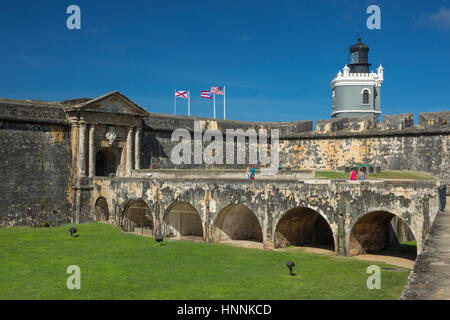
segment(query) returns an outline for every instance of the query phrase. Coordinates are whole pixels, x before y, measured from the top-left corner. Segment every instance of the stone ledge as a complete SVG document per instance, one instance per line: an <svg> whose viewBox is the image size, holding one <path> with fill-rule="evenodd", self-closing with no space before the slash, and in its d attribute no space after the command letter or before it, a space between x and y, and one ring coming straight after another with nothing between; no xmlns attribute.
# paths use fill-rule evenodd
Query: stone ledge
<svg viewBox="0 0 450 320"><path fill-rule="evenodd" d="M195 179L206 179L213 178L219 180L217 181L231 179L246 180L245 175L246 169L190 169L143 169L141 170L133 170L132 177L155 178L172 178ZM274 180L278 179L283 180L290 180L295 179L299 180L308 179L314 179L314 170L278 170L275 175L272 176L261 173L261 168L256 168L256 176L260 179L265 179ZM145 176L148 174L152 174L152 176Z"/></svg>
<svg viewBox="0 0 450 320"><path fill-rule="evenodd" d="M59 119L41 118L37 118L22 116L10 116L0 115L0 121L15 122L34 124L42 124L55 125L68 126L69 128L70 124L65 120Z"/></svg>
<svg viewBox="0 0 450 320"><path fill-rule="evenodd" d="M108 180L112 182L126 182L147 181L151 180L163 183L170 181L178 182L183 181L188 183L207 182L213 182L217 184L250 184L278 183L283 184L293 184L330 185L344 185L358 187L382 186L403 187L423 187L432 188L437 190L438 183L434 180L377 180L353 181L341 179L287 179L267 178L267 176L257 177L253 181L245 179L245 177L240 179L234 178L201 177L197 178L181 177L151 177L133 176L131 177L115 177L111 178L103 177L93 177L93 183L97 180L103 181Z"/></svg>

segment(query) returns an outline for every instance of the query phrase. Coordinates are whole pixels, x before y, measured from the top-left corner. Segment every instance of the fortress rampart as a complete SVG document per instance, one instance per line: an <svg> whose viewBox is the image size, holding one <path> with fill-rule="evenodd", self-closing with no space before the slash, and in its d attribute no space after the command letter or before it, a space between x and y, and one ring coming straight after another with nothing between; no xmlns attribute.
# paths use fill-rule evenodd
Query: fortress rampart
<svg viewBox="0 0 450 320"><path fill-rule="evenodd" d="M349 165L361 163L369 163L387 170L408 170L428 172L439 178L450 178L449 154L450 140L450 112L438 112L434 113L421 113L419 125L413 125L412 114L384 116L382 122L378 122L376 117L371 117L352 119L343 118L317 121L316 129L313 131L313 121L282 122L278 123L262 122L249 122L151 114L144 119L146 126L144 130L145 141L142 150L142 155L146 158L144 167L163 168L175 168L170 159L171 150L178 142L171 142L171 134L174 128L185 128L193 132L194 120L201 121L203 129L217 129L224 133L229 129L241 128L245 130L252 128L258 133L258 129L267 129L269 138L271 129L278 129L280 142L280 164L285 168L303 170L330 169L339 169ZM208 167L208 165L192 165L182 165L186 168ZM229 165L214 165L216 167L229 167ZM247 165L235 166L243 168Z"/></svg>
<svg viewBox="0 0 450 320"><path fill-rule="evenodd" d="M200 169L207 168L243 169L247 164L190 164L174 165L170 159L172 148L179 142L170 140L173 130L182 127L194 132L194 121L199 121L203 129L218 129L226 136L226 129L255 129L267 129L269 138L271 130L279 129L280 163L283 169L307 171L321 169L336 169L359 163L369 163L387 170L411 170L427 172L441 179L450 179L449 153L450 143L450 112L421 113L419 124L413 125L412 114L384 116L380 122L374 117L351 119L343 118L317 121L315 129L312 121L270 122L252 122L214 119L147 113L142 109L138 115L121 108L134 104L116 91L94 100L84 99L59 102L0 100L0 143L2 147L0 175L0 226L30 225L40 226L47 222L53 226L74 221L75 210L85 210L85 216L90 216L92 201L92 178L79 173L81 169L90 167L91 157L79 158L80 152L86 152L91 147L95 150L105 150L110 146L105 139L104 132L111 121L115 125L117 137L113 145L116 156L116 177L131 175L126 169L131 165L131 169ZM127 143L130 134L125 125L140 129L132 132L140 135L140 142ZM80 148L81 131L77 128L87 125L85 136L86 148ZM92 136L92 144L88 148L89 128L94 124L96 129ZM83 116L87 112L97 119L90 124ZM124 118L134 119L131 124L121 123ZM139 160L139 168L135 164L130 155Z"/></svg>

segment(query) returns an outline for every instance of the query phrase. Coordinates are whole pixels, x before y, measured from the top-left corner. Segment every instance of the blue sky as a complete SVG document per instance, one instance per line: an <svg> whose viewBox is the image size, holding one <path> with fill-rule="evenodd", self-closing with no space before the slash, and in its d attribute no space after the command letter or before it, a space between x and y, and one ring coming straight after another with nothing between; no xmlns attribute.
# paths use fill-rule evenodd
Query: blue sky
<svg viewBox="0 0 450 320"><path fill-rule="evenodd" d="M371 47L369 57L374 69L381 63L385 69L385 81L381 89L381 107L383 114L416 113L435 111L450 111L450 2L438 0L428 1L349 1L285 1L281 0L237 1L95 1L64 1L60 0L32 1L2 1L0 13L0 97L59 101L83 97L95 98L109 91L118 90L150 112L173 113L173 89L192 90L191 115L212 117L212 101L200 97L200 90L207 90L213 85L225 85L227 89L227 119L253 121L284 121L329 119L331 110L330 82L347 61L348 47L356 41L356 32L361 32L363 41ZM68 30L66 26L66 9L71 3L81 7L81 30ZM373 3L381 7L381 30L368 30L366 8ZM187 114L187 104L179 98L177 105L178 114ZM217 99L217 117L222 117L222 99Z"/></svg>

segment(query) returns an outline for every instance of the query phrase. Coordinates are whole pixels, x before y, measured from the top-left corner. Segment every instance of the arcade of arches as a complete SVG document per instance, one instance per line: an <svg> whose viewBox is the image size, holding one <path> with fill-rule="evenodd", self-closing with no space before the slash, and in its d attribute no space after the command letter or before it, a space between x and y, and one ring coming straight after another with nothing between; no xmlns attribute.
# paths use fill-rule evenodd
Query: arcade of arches
<svg viewBox="0 0 450 320"><path fill-rule="evenodd" d="M413 233L402 219L387 211L374 211L364 215L358 219L351 230L348 255L352 256L367 253L378 253L391 245L397 245L401 242L415 240ZM394 230L393 226L399 226Z"/></svg>
<svg viewBox="0 0 450 320"><path fill-rule="evenodd" d="M96 201L95 208L95 217L96 221L108 221L109 219L109 212L106 199L102 197L101 197Z"/></svg>
<svg viewBox="0 0 450 320"><path fill-rule="evenodd" d="M386 211L374 211L363 215L352 225L347 255L353 256L367 253L371 254L378 253L384 249L393 245L397 245L405 241L416 241L414 235L406 222L398 216ZM280 219L275 227L274 244L275 248L291 246L306 246L323 248L336 251L333 234L329 224L324 217L315 210L305 207L297 207L287 211ZM254 213L246 206L239 204L232 204L225 207L217 216L214 222L213 237L214 242L229 242L242 240L263 243L263 234L260 222ZM187 202L177 201L170 206L164 217L164 225L163 235L167 238L177 238L185 240L205 240L202 220L194 207ZM131 200L124 211L120 225L123 231L143 234L154 235L154 219L147 204L141 200ZM99 197L95 204L95 221L110 221L107 202L104 197ZM415 258L415 254L410 253L407 258Z"/></svg>
<svg viewBox="0 0 450 320"><path fill-rule="evenodd" d="M218 242L232 240L245 240L250 241L263 242L262 228L257 218L253 212L245 206L240 204L233 204L224 208L218 215L215 222L214 238L215 242Z"/></svg>
<svg viewBox="0 0 450 320"><path fill-rule="evenodd" d="M196 210L189 203L183 202L176 202L169 208L164 220L165 222L165 229L164 236L169 238L174 237L190 239L194 240L203 238L203 228L201 220Z"/></svg>
<svg viewBox="0 0 450 320"><path fill-rule="evenodd" d="M146 203L141 200L132 200L125 209L121 223L121 227L123 231L130 232L138 232L142 234L147 234L154 235L154 227L153 218L149 208Z"/></svg>
<svg viewBox="0 0 450 320"><path fill-rule="evenodd" d="M334 249L334 241L331 229L326 220L318 213L310 208L302 207L297 207L286 212L280 220L277 225L275 233L275 247L284 247L292 245L297 246L302 245L321 246L335 250Z"/></svg>

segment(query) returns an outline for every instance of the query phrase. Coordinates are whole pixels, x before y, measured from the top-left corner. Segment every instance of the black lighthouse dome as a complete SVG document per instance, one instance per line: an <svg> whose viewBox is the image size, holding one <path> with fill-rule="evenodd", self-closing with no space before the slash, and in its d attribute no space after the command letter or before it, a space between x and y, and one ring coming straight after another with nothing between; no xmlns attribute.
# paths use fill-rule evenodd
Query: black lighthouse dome
<svg viewBox="0 0 450 320"><path fill-rule="evenodd" d="M358 42L349 48L350 54L351 63L349 65L350 69L350 73L369 73L369 67L372 65L368 61L368 57L369 47L365 44L361 42L361 38L358 38Z"/></svg>

